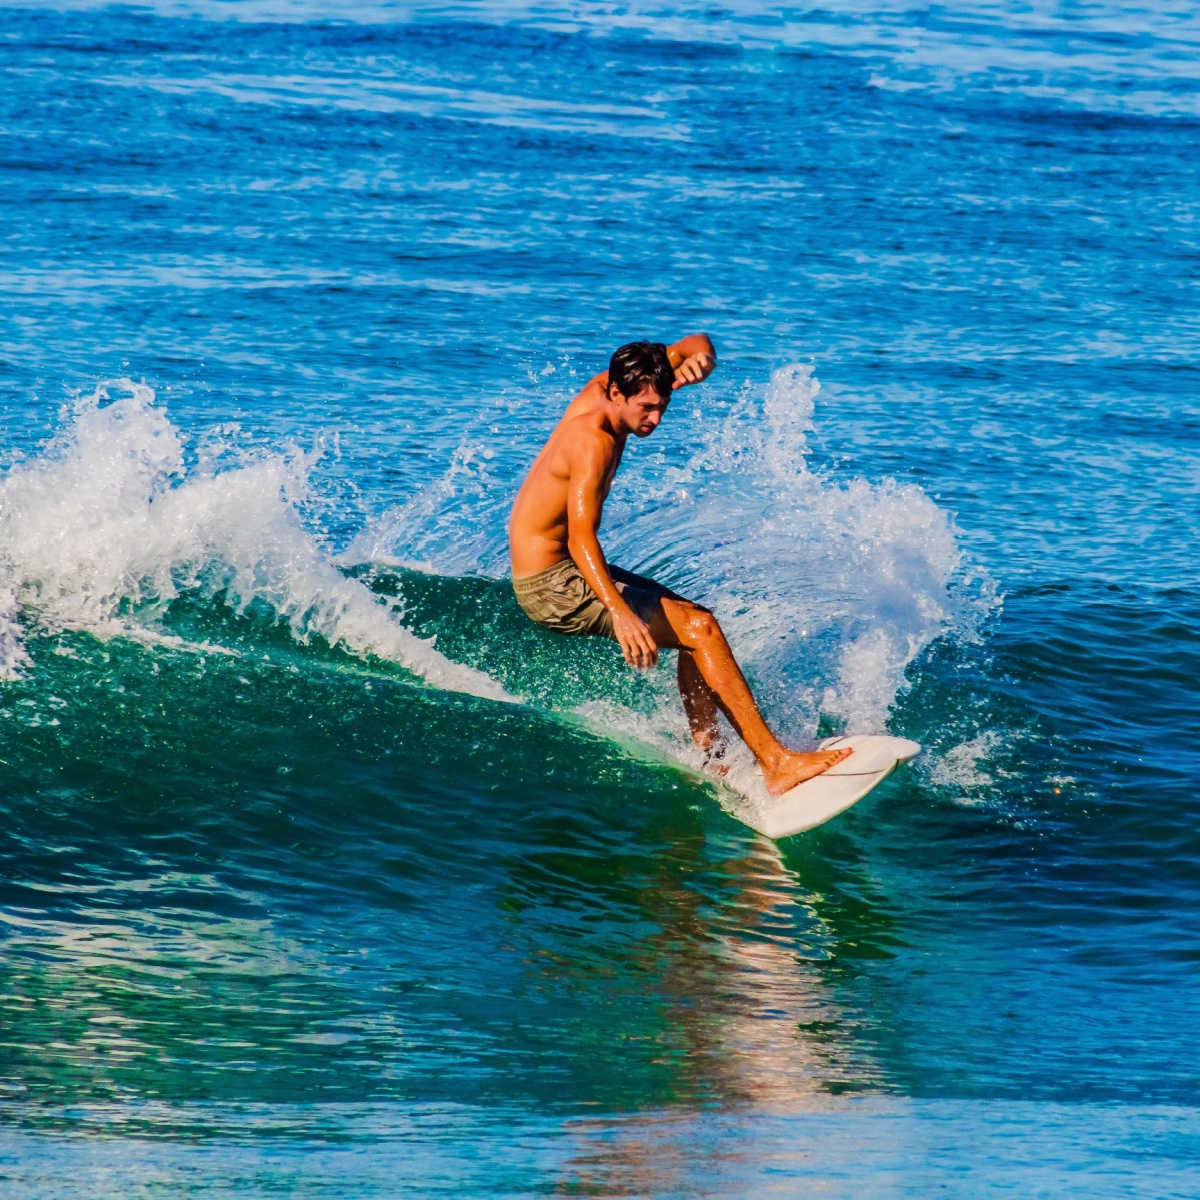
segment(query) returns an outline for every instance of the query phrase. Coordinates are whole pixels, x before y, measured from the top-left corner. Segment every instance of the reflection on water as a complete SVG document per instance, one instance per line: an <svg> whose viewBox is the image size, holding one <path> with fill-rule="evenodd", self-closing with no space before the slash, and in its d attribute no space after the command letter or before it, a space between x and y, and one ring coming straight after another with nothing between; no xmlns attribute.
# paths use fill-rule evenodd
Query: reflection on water
<svg viewBox="0 0 1200 1200"><path fill-rule="evenodd" d="M6 953L0 967L6 1117L27 1127L112 1128L180 1135L178 1105L404 1102L527 1103L618 1111L711 1105L785 1114L826 1105L832 1092L885 1086L823 974L839 946L870 938L871 920L835 910L773 846L725 818L711 794L674 769L632 759L592 735L525 709L415 690L405 680L329 670L320 656L297 674L265 658L194 654L78 637L58 656L36 641L37 677L9 691L9 704L55 714L59 726L31 724L4 752L21 767L8 775L11 836L4 858ZM227 1117L217 1106L186 1118L194 1136L218 1136ZM119 743L105 719L104 697L119 701L125 718ZM457 736L466 703L481 736L469 744ZM453 756L455 789L436 789ZM336 1107L310 1119L339 1125ZM533 773L527 752L536 745L543 760Z"/></svg>
<svg viewBox="0 0 1200 1200"><path fill-rule="evenodd" d="M716 1176L762 1169L763 1157L743 1136L721 1143L698 1135L697 1112L724 1113L724 1121L740 1124L768 1117L782 1118L846 1108L841 1092L882 1087L882 1073L855 1037L822 971L822 963L836 935L795 872L786 867L775 844L762 837L752 840L747 852L721 861L706 882L713 887L707 896L695 876L664 869L642 895L647 915L658 914L662 927L646 938L637 962L654 985L647 989L664 1014L659 1053L674 1068L678 1103L670 1109L614 1121L609 1117L568 1121L564 1129L574 1150L559 1183L563 1194L612 1195L696 1195L700 1175L711 1185ZM779 1166L795 1166L800 1154L779 1155Z"/></svg>
<svg viewBox="0 0 1200 1200"><path fill-rule="evenodd" d="M514 867L507 901L511 941L523 948L527 978L541 994L583 993L595 1008L596 1033L606 1045L622 1041L624 1056L638 1055L659 1070L661 1100L692 1105L750 1105L763 1111L792 1112L824 1105L831 1093L883 1086L882 1075L862 1046L853 1042L823 967L841 938L794 870L787 869L774 842L749 835L739 842L708 830L675 828L659 832L663 842L637 875L625 862L600 876L594 858L564 854L561 848L526 856ZM565 930L579 931L565 954ZM546 946L550 929L555 931L559 951ZM627 936L610 937L619 923Z"/></svg>

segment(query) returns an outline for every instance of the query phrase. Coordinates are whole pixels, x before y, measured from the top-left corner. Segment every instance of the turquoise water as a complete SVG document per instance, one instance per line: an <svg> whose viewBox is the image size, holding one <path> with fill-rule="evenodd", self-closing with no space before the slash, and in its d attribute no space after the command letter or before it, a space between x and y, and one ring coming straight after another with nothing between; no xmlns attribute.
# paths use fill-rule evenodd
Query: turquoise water
<svg viewBox="0 0 1200 1200"><path fill-rule="evenodd" d="M0 1177L11 1196L993 1195L1194 1196L1200 1167L1196 684L1200 666L1197 235L1200 27L1189 5L845 3L833 9L266 3L0 8L0 798L7 815L0 886ZM690 758L669 668L635 676L609 644L562 641L525 621L505 584L504 518L524 470L572 392L625 340L710 331L722 361L706 385L682 392L655 437L631 447L605 516L611 556L715 607L775 726L798 743L847 728L917 737L927 752L841 818L775 845L739 824Z"/></svg>

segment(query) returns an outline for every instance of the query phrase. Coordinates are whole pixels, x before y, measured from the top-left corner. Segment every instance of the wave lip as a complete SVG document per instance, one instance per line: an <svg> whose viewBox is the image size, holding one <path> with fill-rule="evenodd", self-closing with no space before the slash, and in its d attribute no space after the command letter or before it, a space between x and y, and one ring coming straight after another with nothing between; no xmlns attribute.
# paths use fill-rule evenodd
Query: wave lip
<svg viewBox="0 0 1200 1200"><path fill-rule="evenodd" d="M225 441L212 444L189 471L182 438L147 386L121 378L101 385L67 410L65 425L38 456L15 464L0 481L0 673L10 679L28 666L25 627L84 630L102 637L144 633L175 599L190 592L219 598L239 612L265 604L302 644L318 636L333 646L395 663L438 686L496 700L512 699L485 673L453 662L401 625L393 612L357 580L347 578L302 524L296 509L308 492L307 476L316 455L299 452L250 455ZM233 467L217 461L233 456Z"/></svg>

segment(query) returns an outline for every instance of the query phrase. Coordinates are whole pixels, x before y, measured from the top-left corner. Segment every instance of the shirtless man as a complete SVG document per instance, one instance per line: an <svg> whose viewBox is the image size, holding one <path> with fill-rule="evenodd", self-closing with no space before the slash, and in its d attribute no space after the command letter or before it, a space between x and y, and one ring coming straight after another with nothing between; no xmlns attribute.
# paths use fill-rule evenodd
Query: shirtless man
<svg viewBox="0 0 1200 1200"><path fill-rule="evenodd" d="M597 539L602 511L629 435L648 437L660 423L675 389L704 380L716 366L715 350L706 334L694 334L669 347L644 341L623 346L613 354L609 369L590 380L571 404L532 466L516 498L508 526L514 590L521 608L537 623L566 634L607 636L618 642L628 664L642 669L655 665L660 647L678 649L678 685L694 742L708 756L719 756L716 711L722 711L757 759L770 794L780 794L849 756L849 749L803 753L784 748L768 728L713 613L655 582L608 564Z"/></svg>

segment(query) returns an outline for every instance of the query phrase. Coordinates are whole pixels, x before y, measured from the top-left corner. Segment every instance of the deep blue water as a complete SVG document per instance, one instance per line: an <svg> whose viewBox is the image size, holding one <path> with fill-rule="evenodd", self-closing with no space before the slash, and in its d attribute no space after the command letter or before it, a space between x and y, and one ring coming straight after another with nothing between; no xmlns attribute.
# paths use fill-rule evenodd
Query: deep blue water
<svg viewBox="0 0 1200 1200"><path fill-rule="evenodd" d="M1006 1195L1194 1196L1200 1171L1198 745L1200 465L1200 23L1190 5L845 3L831 9L285 2L0 7L0 800L7 814L0 885L0 1175L10 1196ZM624 340L712 335L720 367L625 457L602 533L611 556L713 606L775 725L796 742L847 728L915 736L927 752L848 814L776 845L748 831L690 766L669 667L635 677L609 644L565 642L525 622L505 582L504 517L524 471L569 397Z"/></svg>

